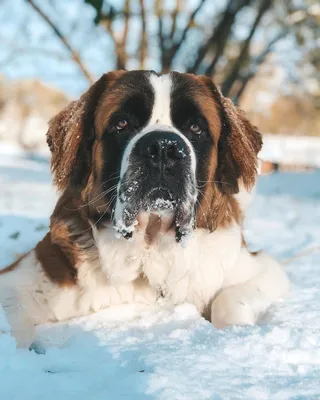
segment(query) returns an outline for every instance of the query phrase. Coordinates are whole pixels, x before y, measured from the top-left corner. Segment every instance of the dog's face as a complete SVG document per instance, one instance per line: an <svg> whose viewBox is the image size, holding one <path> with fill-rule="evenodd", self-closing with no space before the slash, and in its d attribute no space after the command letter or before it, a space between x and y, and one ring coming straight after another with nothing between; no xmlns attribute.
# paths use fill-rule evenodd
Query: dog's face
<svg viewBox="0 0 320 400"><path fill-rule="evenodd" d="M261 147L261 136L227 98L223 98L219 91L209 78L175 72L161 76L149 71L116 71L103 76L77 101L72 103L51 121L48 133L48 142L52 152L52 167L59 190L71 189L80 195L88 209L88 217L97 226L112 222L117 231L127 238L132 236L136 225L142 225L146 216L161 215L167 229L176 231L176 240L189 233L196 225L213 230L221 220L237 218L236 203L232 195L239 191L239 183L250 189L256 177L257 154Z"/></svg>

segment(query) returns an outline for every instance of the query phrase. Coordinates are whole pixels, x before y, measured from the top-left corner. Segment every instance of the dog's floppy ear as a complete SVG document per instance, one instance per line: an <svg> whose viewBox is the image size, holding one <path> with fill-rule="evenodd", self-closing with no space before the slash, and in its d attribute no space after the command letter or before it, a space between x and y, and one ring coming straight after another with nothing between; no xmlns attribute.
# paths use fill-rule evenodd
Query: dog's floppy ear
<svg viewBox="0 0 320 400"><path fill-rule="evenodd" d="M233 104L231 100L222 96L219 91L219 100L220 114L222 126L218 146L218 163L215 177L219 189L222 193L231 194L239 193L239 179L241 179L246 189L250 190L254 184L256 179L258 163L257 155L262 146L262 136L252 124L248 120L240 109Z"/></svg>
<svg viewBox="0 0 320 400"><path fill-rule="evenodd" d="M64 190L67 186L80 191L86 184L91 171L92 161L92 147L95 135L94 128L94 113L98 102L107 84L107 75L105 74L80 97L80 99L73 101L57 115L50 120L47 135L47 142L52 153L51 162L51 168L54 178L54 182L60 191Z"/></svg>

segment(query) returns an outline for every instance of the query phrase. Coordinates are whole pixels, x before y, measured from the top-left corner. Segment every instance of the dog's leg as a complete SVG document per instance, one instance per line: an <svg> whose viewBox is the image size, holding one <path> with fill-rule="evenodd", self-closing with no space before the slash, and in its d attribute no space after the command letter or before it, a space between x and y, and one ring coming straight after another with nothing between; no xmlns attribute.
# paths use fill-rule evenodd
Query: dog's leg
<svg viewBox="0 0 320 400"><path fill-rule="evenodd" d="M35 328L34 324L21 304L14 304L10 303L10 299L6 299L8 300L2 304L6 317L11 328L11 332L12 336L16 339L17 347L22 348L28 348L32 343L34 339Z"/></svg>
<svg viewBox="0 0 320 400"><path fill-rule="evenodd" d="M252 325L256 323L260 315L266 311L272 303L281 298L289 291L289 282L287 277L281 266L273 259L264 253L259 253L256 255L251 255L246 249L242 249L240 257L237 265L230 275L226 286L215 299L212 304L211 311L211 322L218 328L222 328L229 325Z"/></svg>

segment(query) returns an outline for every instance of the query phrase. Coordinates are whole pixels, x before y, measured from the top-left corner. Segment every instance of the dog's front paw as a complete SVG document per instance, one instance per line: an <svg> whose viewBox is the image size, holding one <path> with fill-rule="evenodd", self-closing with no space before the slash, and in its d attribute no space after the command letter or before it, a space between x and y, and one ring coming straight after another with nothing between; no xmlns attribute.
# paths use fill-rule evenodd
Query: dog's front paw
<svg viewBox="0 0 320 400"><path fill-rule="evenodd" d="M211 322L216 328L221 329L227 326L234 325L254 325L256 321L256 317L252 307L239 296L237 294L232 288L223 291L219 294L212 304L211 311Z"/></svg>

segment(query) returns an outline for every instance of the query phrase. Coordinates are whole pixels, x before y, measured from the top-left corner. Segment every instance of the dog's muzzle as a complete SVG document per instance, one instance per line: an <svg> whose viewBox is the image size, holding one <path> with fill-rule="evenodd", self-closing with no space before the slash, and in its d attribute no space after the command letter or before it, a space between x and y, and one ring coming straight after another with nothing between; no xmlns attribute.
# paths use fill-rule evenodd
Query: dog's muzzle
<svg viewBox="0 0 320 400"><path fill-rule="evenodd" d="M179 240L193 230L194 220L194 212L197 195L195 172L195 156L191 145L183 135L169 131L154 131L141 135L130 147L130 151L127 155L127 166L122 175L118 190L118 194L113 221L116 230L126 238L130 238L138 222L137 218L140 213L158 213L162 215L166 213L172 215L176 230L176 239Z"/></svg>

